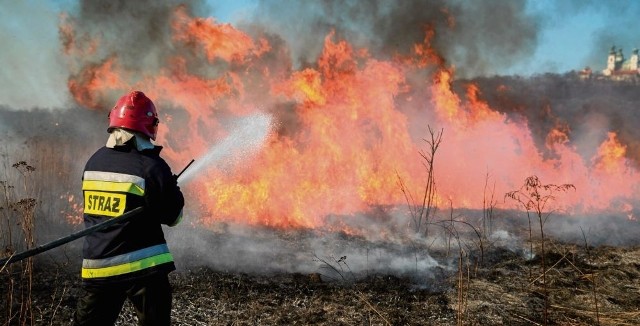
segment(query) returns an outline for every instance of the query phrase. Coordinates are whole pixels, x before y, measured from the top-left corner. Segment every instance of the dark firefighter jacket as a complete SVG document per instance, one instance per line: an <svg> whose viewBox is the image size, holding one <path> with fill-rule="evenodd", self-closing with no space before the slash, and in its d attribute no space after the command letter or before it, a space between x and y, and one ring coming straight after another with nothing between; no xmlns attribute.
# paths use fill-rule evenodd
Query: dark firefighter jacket
<svg viewBox="0 0 640 326"><path fill-rule="evenodd" d="M86 284L103 284L146 277L158 273L167 273L175 269L172 256L167 246L161 226L162 223L173 227L181 221L184 202L183 195L168 165L159 155L162 147L158 146L152 149L139 152L133 146L125 145L112 148L102 147L88 160L83 173L82 185L84 200L84 221L87 228L111 218L116 218L123 213L144 205L144 211L124 222L115 224L85 237L83 252L82 281Z"/></svg>

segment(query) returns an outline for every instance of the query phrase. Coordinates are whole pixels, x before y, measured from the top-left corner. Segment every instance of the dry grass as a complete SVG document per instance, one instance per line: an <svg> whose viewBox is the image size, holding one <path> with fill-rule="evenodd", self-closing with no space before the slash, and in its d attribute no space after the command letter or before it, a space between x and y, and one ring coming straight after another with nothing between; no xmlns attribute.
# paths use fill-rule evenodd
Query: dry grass
<svg viewBox="0 0 640 326"><path fill-rule="evenodd" d="M328 263L335 265L341 259L314 262L319 273L258 273L224 272L211 267L200 266L197 261L189 260L195 265L183 266L171 275L174 292L174 325L449 325L544 325L543 309L545 302L540 276L542 272L539 258L528 260L504 248L493 246L486 251L487 263L478 266L467 264L463 255L462 270L433 269L433 278L426 280L410 274L401 276L370 273L353 278L345 268L345 280L330 280L328 271L321 267ZM547 266L548 324L561 325L640 325L640 248L601 247L589 248L590 254L581 246L548 239ZM67 325L72 315L79 289L79 257L70 257L67 265L52 265L43 260L35 262L33 300L39 304L33 315L36 321L51 321L51 325ZM117 325L129 325L136 319L131 307L126 305ZM7 274L2 274L0 291L5 292ZM598 285L595 294L599 302L597 311L593 288L594 278ZM536 276L532 282L527 275L530 268ZM438 259L447 261L446 252L442 251ZM361 239L350 244L362 244Z"/></svg>

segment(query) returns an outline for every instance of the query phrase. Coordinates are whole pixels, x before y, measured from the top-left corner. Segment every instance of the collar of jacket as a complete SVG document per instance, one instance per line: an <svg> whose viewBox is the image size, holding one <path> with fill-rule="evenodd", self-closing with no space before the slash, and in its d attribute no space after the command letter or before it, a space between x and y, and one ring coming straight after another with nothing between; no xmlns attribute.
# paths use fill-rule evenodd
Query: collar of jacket
<svg viewBox="0 0 640 326"><path fill-rule="evenodd" d="M119 146L123 146L127 144L131 144L139 151L154 149L156 146L147 137L143 136L138 133L123 129L115 128L110 134L105 147L112 148Z"/></svg>

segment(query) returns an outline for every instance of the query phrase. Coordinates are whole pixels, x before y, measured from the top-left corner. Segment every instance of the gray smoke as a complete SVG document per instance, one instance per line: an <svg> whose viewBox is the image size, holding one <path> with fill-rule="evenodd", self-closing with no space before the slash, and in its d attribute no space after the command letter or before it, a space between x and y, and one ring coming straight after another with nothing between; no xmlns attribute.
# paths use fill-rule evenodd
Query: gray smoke
<svg viewBox="0 0 640 326"><path fill-rule="evenodd" d="M463 1L457 0L351 1L259 1L256 6L250 6L236 24L248 30L267 35L281 53L292 56L297 66L312 64L322 48L322 40L331 30L357 47L366 47L381 58L409 52L413 44L423 42L425 26L432 26L435 31L433 45L448 65L456 66L457 76L463 78L499 74L515 64L526 65L537 49L544 46L544 30L563 25L571 16L597 13L611 19L593 21L600 26L586 42L592 43L587 60L576 62L575 70L588 66L599 70L604 64L603 54L615 44L627 54L640 45L635 28L635 16L627 14L640 11L640 3L636 1L570 1L552 2L542 11L536 1ZM163 1L83 1L67 3L43 3L36 6L29 2L2 0L0 14L0 41L4 45L0 57L3 67L0 71L0 103L12 109L71 107L66 80L88 78L79 75L82 68L115 57L137 79L163 68L168 57L177 50L187 54L187 49L179 49L170 39L170 15L181 4L192 17L213 17L221 4L215 2L167 0ZM62 53L69 40L63 33L59 34L60 11L66 14L62 20L74 23L76 45L83 49L91 48L91 40L100 40L95 53L74 57L64 57ZM210 64L194 53L190 53L188 68L201 73L212 69ZM544 72L561 72L550 63ZM29 17L29 24L24 24L24 17ZM569 47L558 51L573 51Z"/></svg>
<svg viewBox="0 0 640 326"><path fill-rule="evenodd" d="M135 73L153 73L164 67L168 56L174 52L171 36L171 17L176 7L183 6L189 15L196 16L202 16L208 11L204 1L195 1L173 0L155 1L151 0L135 1L117 0L119 1L80 1L77 12L72 12L72 17L80 37L87 35L99 38L98 53L94 54L93 60L115 56L127 71Z"/></svg>
<svg viewBox="0 0 640 326"><path fill-rule="evenodd" d="M417 43L422 43L425 37L425 29L429 26L435 30L433 46L449 64L456 65L459 76L472 76L496 71L495 66L508 66L516 61L525 59L535 48L538 37L538 17L532 16L525 11L526 1L479 1L410 0L406 1L331 1L313 2L261 1L255 15L247 19L247 23L265 26L288 40L294 58L302 65L314 61L323 47L321 40L334 29L339 39L346 39L356 47L365 47L382 58L389 58L400 53L406 53Z"/></svg>

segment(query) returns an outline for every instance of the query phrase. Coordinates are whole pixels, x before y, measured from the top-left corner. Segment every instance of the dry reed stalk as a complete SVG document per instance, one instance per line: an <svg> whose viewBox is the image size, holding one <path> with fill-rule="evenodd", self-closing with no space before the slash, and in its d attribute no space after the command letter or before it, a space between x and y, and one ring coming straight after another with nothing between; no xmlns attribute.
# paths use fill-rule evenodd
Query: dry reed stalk
<svg viewBox="0 0 640 326"><path fill-rule="evenodd" d="M396 172L400 189L405 197L413 223L414 228L416 233L420 233L424 225L424 235L428 237L428 227L430 219L434 216L437 210L436 201L436 189L434 165L435 155L442 140L443 130L437 133L429 126L430 140L423 139L428 145L429 152L420 151L419 154L424 160L423 164L427 171L427 180L420 204L416 203L411 192L407 188L401 176Z"/></svg>
<svg viewBox="0 0 640 326"><path fill-rule="evenodd" d="M35 246L35 214L36 200L28 195L32 193L30 177L35 168L29 165L24 160L12 165L22 177L18 181L21 185L21 189L13 187L6 181L2 181L2 186L4 201L2 212L7 226L3 233L9 236L5 239L3 252L8 255L13 256L19 247L31 248ZM11 324L15 317L20 325L34 324L34 311L32 295L33 285L33 259L29 258L14 267L6 264L0 268L0 272L6 272L9 282L7 297L7 306L6 325ZM22 232L20 239L15 238L13 229L17 224ZM19 306L19 310L13 311L14 304ZM24 198L18 200L19 196Z"/></svg>

